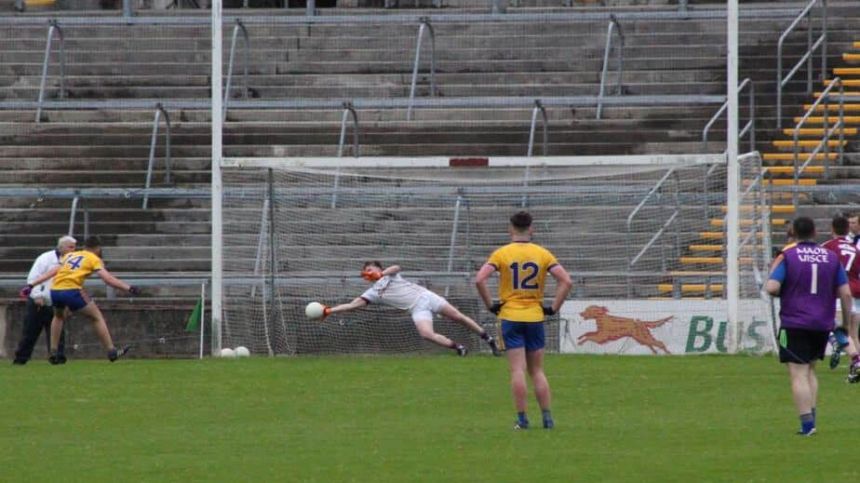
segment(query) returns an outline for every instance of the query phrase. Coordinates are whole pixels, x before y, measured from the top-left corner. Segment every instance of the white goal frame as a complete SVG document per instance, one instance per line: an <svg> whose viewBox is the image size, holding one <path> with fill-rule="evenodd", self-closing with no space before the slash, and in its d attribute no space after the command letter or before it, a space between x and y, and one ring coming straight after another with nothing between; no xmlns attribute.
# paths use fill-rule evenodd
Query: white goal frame
<svg viewBox="0 0 860 483"><path fill-rule="evenodd" d="M219 354L221 349L221 333L223 313L223 217L222 211L223 193L221 169L239 161L223 158L222 140L223 126L222 108L223 90L222 82L211 82L211 159L212 261L212 313L211 317L212 331L212 354ZM739 296L740 288L739 265L739 200L740 182L738 162L727 162L727 276L726 291L728 306L727 320L733 331L730 338L732 352L737 351L739 338ZM738 0L727 0L727 51L726 58L727 80L727 145L725 155L718 155L724 161L737 160L739 151L738 142ZM211 24L212 59L223 59L223 0L212 0L210 16ZM222 63L213 61L211 65L211 79L223 79ZM625 156L608 156L599 158L610 158L623 165ZM547 163L549 158L533 158L536 164ZM292 158L302 162L312 162L307 158ZM432 158L436 164L445 158ZM583 160L596 161L595 157L588 157ZM362 163L368 162L368 158L360 158ZM331 158L318 158L330 162ZM671 158L671 156L663 156L659 158Z"/></svg>

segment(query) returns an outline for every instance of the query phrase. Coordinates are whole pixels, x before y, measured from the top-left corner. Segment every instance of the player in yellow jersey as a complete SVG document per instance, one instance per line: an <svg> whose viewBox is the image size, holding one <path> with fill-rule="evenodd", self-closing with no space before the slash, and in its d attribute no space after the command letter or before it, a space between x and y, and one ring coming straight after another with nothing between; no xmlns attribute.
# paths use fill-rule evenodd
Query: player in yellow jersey
<svg viewBox="0 0 860 483"><path fill-rule="evenodd" d="M83 289L86 278L95 272L108 285L135 295L141 293L138 289L116 278L105 269L101 259L101 241L96 237L90 237L85 242L83 250L74 251L64 255L60 261L60 265L42 275L31 285L37 285L52 278L51 297L54 313L51 328L51 364L60 363L63 355L58 353L58 342L67 316L72 312L79 312L90 318L99 339L108 353L109 360L113 362L127 351L128 347L118 350L114 345L105 320L100 310Z"/></svg>
<svg viewBox="0 0 860 483"><path fill-rule="evenodd" d="M544 428L551 429L554 425L550 410L551 396L550 387L543 368L545 338L544 327L545 316L555 314L561 307L572 287L570 276L550 251L532 242L532 217L529 213L522 211L511 216L509 228L512 242L494 251L476 275L476 287L486 307L500 318L502 323L502 334L510 369L512 393L518 414L515 429L527 429L529 424L526 414L527 387L526 369L531 377L536 397L541 410ZM548 272L556 281L556 291L552 303L548 305L543 304L545 281ZM489 277L495 272L499 272L499 302L493 303L487 284Z"/></svg>

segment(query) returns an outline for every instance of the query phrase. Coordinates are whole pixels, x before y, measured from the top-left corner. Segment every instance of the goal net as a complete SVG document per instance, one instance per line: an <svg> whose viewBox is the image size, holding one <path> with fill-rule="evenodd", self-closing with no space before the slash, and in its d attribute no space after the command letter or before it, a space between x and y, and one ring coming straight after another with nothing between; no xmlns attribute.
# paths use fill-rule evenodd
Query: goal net
<svg viewBox="0 0 860 483"><path fill-rule="evenodd" d="M692 242L707 223L702 214L708 198L702 181L720 155L599 158L382 158L226 159L223 171L224 295L223 346L246 345L256 353L285 354L326 353L391 353L432 351L435 347L420 338L407 312L375 305L319 321L308 321L303 308L310 300L332 305L351 301L369 286L359 275L364 260L379 260L384 266L399 264L404 276L447 298L456 307L492 331L496 320L482 308L471 280L493 249L508 242L507 225L511 213L526 209L534 215L535 242L550 248L574 277L574 298L656 298L666 277L676 267L686 245ZM457 324L437 316L435 330L475 349L483 349L476 336ZM558 324L550 324L548 347L557 347ZM555 286L550 282L546 296L551 297Z"/></svg>

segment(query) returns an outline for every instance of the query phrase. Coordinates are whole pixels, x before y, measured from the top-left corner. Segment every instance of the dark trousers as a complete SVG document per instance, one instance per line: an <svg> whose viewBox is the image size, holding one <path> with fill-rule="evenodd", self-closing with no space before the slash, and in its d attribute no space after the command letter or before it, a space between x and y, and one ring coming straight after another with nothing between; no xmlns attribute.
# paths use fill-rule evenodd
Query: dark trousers
<svg viewBox="0 0 860 483"><path fill-rule="evenodd" d="M28 297L27 302L27 310L22 333L22 337L17 347L15 354L15 362L24 363L30 359L35 345L43 328L45 333L45 340L49 355L50 353L50 334L51 322L53 318L53 308L48 305L39 305L35 303L33 299ZM65 329L61 334L58 350L60 354L64 353L64 349Z"/></svg>

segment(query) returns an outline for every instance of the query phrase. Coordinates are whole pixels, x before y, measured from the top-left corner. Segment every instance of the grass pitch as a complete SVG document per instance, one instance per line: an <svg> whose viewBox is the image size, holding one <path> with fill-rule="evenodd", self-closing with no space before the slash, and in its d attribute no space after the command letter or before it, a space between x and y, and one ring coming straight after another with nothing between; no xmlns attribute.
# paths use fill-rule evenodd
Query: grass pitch
<svg viewBox="0 0 860 483"><path fill-rule="evenodd" d="M844 384L845 366L834 372L820 366L819 434L811 439L794 436L797 426L786 371L772 358L736 357L629 357L549 356L546 366L553 389L556 430L512 431L514 419L505 360L486 357L413 356L409 357L254 358L243 360L169 361L73 361L61 368L37 360L23 367L0 366L1 394L0 479L5 482L58 481L275 481L356 482L460 481L517 482L618 481L823 481L853 481L860 473L852 461L860 430L856 412L860 386ZM530 421L539 423L539 410L530 398Z"/></svg>

